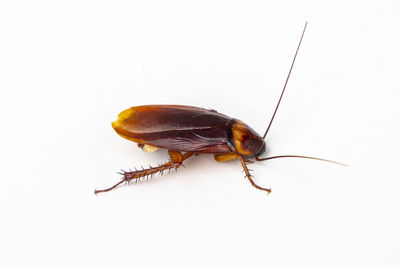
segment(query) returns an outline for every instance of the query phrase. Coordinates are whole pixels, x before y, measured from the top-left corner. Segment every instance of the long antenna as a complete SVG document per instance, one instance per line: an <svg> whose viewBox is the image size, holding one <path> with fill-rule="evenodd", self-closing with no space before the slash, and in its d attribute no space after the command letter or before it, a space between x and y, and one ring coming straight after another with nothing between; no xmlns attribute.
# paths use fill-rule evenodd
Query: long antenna
<svg viewBox="0 0 400 267"><path fill-rule="evenodd" d="M339 165L346 167L348 167L349 166L345 164L340 162L330 160L319 158L306 156L292 155L280 155L278 156L273 156L265 158L256 158L256 161L262 161L275 159L280 158L299 158L317 160L327 162Z"/></svg>
<svg viewBox="0 0 400 267"><path fill-rule="evenodd" d="M288 75L283 88L282 92L275 110L269 124L267 129L264 135L263 134L263 138L264 140L270 128L275 116L279 106L282 98L284 94L288 81L296 59L300 46L305 32L307 25L308 22L306 22L300 39L296 52L291 65Z"/></svg>

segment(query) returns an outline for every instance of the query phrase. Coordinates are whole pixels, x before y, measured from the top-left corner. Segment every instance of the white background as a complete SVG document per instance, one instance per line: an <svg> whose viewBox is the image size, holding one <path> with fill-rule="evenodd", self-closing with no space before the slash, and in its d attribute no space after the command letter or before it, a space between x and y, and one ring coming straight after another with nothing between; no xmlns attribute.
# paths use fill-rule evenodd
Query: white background
<svg viewBox="0 0 400 267"><path fill-rule="evenodd" d="M0 266L399 266L399 180L399 95L400 25L398 1L131 1L76 1L3 1L0 5L0 117L1 121L0 242ZM93 190L112 185L121 178L115 171L166 161L166 151L146 154L133 143L119 137L109 125L119 112L131 106L147 104L181 104L212 108L244 121L260 133L264 132L280 93L304 24L307 19L309 24L285 97L267 139L268 155L295 154L323 157L348 163L349 169L315 161L296 159L281 159L252 165L257 183L274 191L269 196L253 188L244 177L239 162L216 163L209 154L187 159L184 170L95 196Z"/></svg>

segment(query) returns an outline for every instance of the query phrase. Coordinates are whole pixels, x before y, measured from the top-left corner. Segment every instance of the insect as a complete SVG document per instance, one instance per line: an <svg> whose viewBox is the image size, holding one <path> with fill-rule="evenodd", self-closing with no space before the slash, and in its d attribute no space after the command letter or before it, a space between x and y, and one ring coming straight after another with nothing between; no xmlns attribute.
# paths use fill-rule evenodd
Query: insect
<svg viewBox="0 0 400 267"><path fill-rule="evenodd" d="M271 189L259 186L253 180L247 163L287 157L293 157L320 160L338 164L339 162L313 157L293 155L283 155L271 157L260 158L266 148L265 139L274 119L287 85L293 67L307 26L306 22L280 97L267 129L262 137L248 125L243 122L212 110L189 106L175 105L149 105L132 107L120 113L117 120L112 123L114 130L122 137L137 143L145 152L152 152L160 148L168 149L170 160L163 164L145 169L121 172L122 180L109 188L101 190L95 190L95 194L110 191L125 182L137 181L141 178L177 169L183 165L183 161L196 154L208 153L213 154L216 161L221 162L233 160L239 160L244 170L246 177L255 188L271 193Z"/></svg>

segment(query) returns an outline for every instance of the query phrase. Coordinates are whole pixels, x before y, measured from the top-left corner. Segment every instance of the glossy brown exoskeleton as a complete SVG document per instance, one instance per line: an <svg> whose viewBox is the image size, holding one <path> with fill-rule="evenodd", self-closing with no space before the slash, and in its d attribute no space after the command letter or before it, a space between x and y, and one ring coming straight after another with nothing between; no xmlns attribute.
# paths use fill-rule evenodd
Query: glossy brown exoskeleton
<svg viewBox="0 0 400 267"><path fill-rule="evenodd" d="M246 163L254 159L258 161L284 157L296 157L323 160L318 158L291 155L287 155L264 158L258 158L265 150L265 138L273 120L284 92L306 28L306 23L279 101L268 127L263 137L258 134L250 127L241 121L211 110L191 106L175 105L149 105L132 107L120 113L117 120L112 123L114 130L122 137L135 142L146 152L151 152L161 148L167 149L171 158L167 163L145 169L126 172L121 173L124 178L112 187L102 190L96 190L95 193L104 192L111 190L124 182L128 182L169 170L179 168L184 160L195 154L207 153L212 154L217 161L221 162L239 159L250 182L256 188L270 193L271 189L261 187L255 184Z"/></svg>

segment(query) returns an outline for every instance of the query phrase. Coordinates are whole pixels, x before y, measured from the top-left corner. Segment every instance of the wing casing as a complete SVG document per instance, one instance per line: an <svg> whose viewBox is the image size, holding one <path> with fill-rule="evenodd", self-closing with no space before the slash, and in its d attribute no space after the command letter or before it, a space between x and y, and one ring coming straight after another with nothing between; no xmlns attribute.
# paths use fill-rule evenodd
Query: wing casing
<svg viewBox="0 0 400 267"><path fill-rule="evenodd" d="M228 125L232 118L212 110L189 106L175 105L147 105L132 107L120 113L117 120L111 125L119 135L127 139L141 144L145 144L177 151L188 152L223 154L232 152L227 142Z"/></svg>

